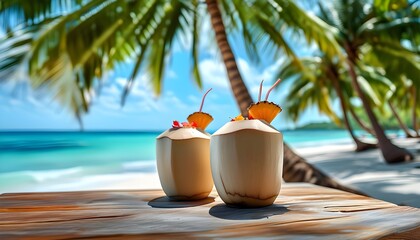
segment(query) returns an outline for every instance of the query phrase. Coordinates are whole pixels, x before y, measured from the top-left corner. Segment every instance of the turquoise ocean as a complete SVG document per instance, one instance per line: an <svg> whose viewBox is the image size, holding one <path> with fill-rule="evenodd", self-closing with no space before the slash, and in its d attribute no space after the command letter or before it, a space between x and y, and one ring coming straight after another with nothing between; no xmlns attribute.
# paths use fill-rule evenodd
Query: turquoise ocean
<svg viewBox="0 0 420 240"><path fill-rule="evenodd" d="M50 190L51 185L63 186L64 191L66 185L83 181L89 177L104 178L108 176L116 176L129 173L156 173L155 155L155 139L160 132L0 132L0 192L33 191ZM296 130L294 131L283 131L285 141L293 147L313 146L323 144L329 144L350 143L350 138L345 130L312 130L308 131ZM60 190L60 186L52 189Z"/></svg>

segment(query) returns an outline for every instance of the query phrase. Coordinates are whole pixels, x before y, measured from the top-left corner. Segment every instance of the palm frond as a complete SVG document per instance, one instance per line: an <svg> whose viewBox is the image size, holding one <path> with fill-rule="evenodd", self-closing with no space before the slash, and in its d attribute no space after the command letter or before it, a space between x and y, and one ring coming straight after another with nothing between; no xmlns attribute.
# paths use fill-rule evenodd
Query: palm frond
<svg viewBox="0 0 420 240"><path fill-rule="evenodd" d="M1 68L0 75L0 82L8 80L17 70L21 65L20 65L23 61L27 52L30 50L29 44L31 43L34 36L34 30L30 29L26 29L21 31L18 35L13 34L9 34L2 39L0 39L0 70ZM10 50L13 49L13 51Z"/></svg>
<svg viewBox="0 0 420 240"><path fill-rule="evenodd" d="M23 27L35 25L40 23L47 19L56 18L66 13L74 11L82 6L82 0L57 0L53 1L49 0L39 0L35 1L19 0L2 0L0 3L0 28L7 31L14 29L19 26L23 26Z"/></svg>
<svg viewBox="0 0 420 240"><path fill-rule="evenodd" d="M413 18L411 17L404 17L385 22L384 22L377 18L373 18L362 25L358 30L357 34L360 35L360 38L370 41L376 42L381 41L392 42L396 42L400 43L404 39L408 41L416 40L420 34L420 17ZM416 51L419 51L420 46L415 46L418 44L413 44L413 47L417 47Z"/></svg>
<svg viewBox="0 0 420 240"><path fill-rule="evenodd" d="M291 83L291 86L286 97L286 103L284 107L286 110L286 115L294 121L296 121L308 108L316 106L320 113L324 114L327 116L338 125L340 125L341 121L334 111L332 106L333 92L331 82L327 77L326 69L324 66L325 62L322 62L321 58L317 57L309 57L300 59L303 65L303 71L290 61L284 63L279 70L280 76L283 80L280 84Z"/></svg>
<svg viewBox="0 0 420 240"><path fill-rule="evenodd" d="M360 64L359 63L358 68L358 72L361 77L367 81L370 88L366 94L371 103L377 105L375 106L384 112L384 103L388 101L394 93L396 91L396 87L391 80L386 77L382 74L378 72L376 68ZM372 93L373 90L373 95Z"/></svg>
<svg viewBox="0 0 420 240"><path fill-rule="evenodd" d="M136 23L128 27L123 35L119 40L118 44L113 49L119 49L120 45L127 43L123 41L131 36L135 36L133 40L134 41L133 46L137 44L139 45L137 51L138 52L134 67L124 89L121 101L121 104L124 105L127 97L133 85L135 78L143 65L147 51L146 46L149 46L153 34L150 34L154 31L151 23L155 23L154 14L159 6L158 2L154 2L148 6L145 6L146 11L142 12L142 15L136 16ZM119 53L118 58L124 61L126 54L121 54L121 51L113 51L111 57ZM112 66L109 67L112 68Z"/></svg>
<svg viewBox="0 0 420 240"><path fill-rule="evenodd" d="M45 20L38 29L30 31L35 25L23 29L29 33L18 37L8 34L7 44L1 46L11 46L11 48L2 48L5 52L0 58L0 74L9 75L16 70L17 64L27 61L29 74L34 86L38 87L51 85L51 90L64 105L72 107L77 116L88 110L92 88L106 70L135 56L138 57L129 82L132 83L144 60L149 61L149 69L154 89L159 92L165 66L164 58L168 55L172 43L179 29L186 29L188 22L181 23L179 19L187 19L186 15L192 11L191 7L177 1L167 3L160 1L106 1L92 0L81 6L67 9L68 13L53 19ZM79 88L69 88L69 91L78 91L73 93L71 101L59 94L62 90L55 86L65 86L62 79L75 83ZM19 51L18 45L24 46L26 51ZM129 87L125 91L125 95L128 91ZM67 56L64 61L63 55ZM13 57L4 58L9 55ZM71 74L68 69L72 69Z"/></svg>
<svg viewBox="0 0 420 240"><path fill-rule="evenodd" d="M180 26L180 17L185 14L184 9L187 9L187 6L181 2L174 1L172 5L165 6L165 12L164 16L155 30L155 32L152 37L152 42L148 47L150 48L150 52L148 55L148 71L150 75L152 85L154 90L156 94L161 94L161 82L163 79L163 75L165 67L165 59L170 51L174 38L178 31Z"/></svg>
<svg viewBox="0 0 420 240"><path fill-rule="evenodd" d="M392 48L387 45L382 45L379 44L371 46L366 53L364 59L365 62L368 62L375 66L381 67L386 71L386 75L391 79L398 79L400 75L404 75L408 78L412 80L415 85L420 86L420 56L410 51L408 51L402 47L398 47L394 46Z"/></svg>
<svg viewBox="0 0 420 240"><path fill-rule="evenodd" d="M193 60L192 69L192 74L194 79L196 83L201 90L202 86L202 82L201 75L199 69L199 54L200 30L199 26L202 24L199 14L200 14L199 9L199 5L198 0L194 0L193 3L193 12L192 33L192 62Z"/></svg>
<svg viewBox="0 0 420 240"><path fill-rule="evenodd" d="M275 0L276 5L272 6L277 8L280 7L281 11L279 13L282 19L286 22L288 26L297 30L307 38L305 39L309 42L315 42L324 53L331 58L336 58L334 57L342 58L342 54L341 49L337 41L336 42L338 31L334 26L329 25L316 16L315 15L306 13L305 11L298 7L294 1L289 1Z"/></svg>
<svg viewBox="0 0 420 240"><path fill-rule="evenodd" d="M405 0L374 0L373 3L374 7L379 11L381 12L385 12L393 10L397 10L400 9L405 8L409 5L409 1Z"/></svg>
<svg viewBox="0 0 420 240"><path fill-rule="evenodd" d="M258 46L262 39L264 35L262 32L258 31L257 27L253 26L252 21L253 14L250 14L249 7L246 2L240 1L231 1L232 6L226 4L225 8L234 8L230 11L237 13L237 21L231 20L238 23L242 32L241 32L244 42L245 49L251 61L256 62L254 63L259 63L261 58L258 50ZM231 14L232 19L235 15L236 14ZM222 1L227 3L229 1Z"/></svg>

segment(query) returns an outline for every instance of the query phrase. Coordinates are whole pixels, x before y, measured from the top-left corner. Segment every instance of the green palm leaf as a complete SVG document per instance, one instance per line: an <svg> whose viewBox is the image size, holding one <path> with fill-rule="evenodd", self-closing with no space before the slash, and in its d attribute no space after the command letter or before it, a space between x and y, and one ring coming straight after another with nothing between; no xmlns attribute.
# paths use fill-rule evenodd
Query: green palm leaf
<svg viewBox="0 0 420 240"><path fill-rule="evenodd" d="M287 61L280 68L278 77L284 80L280 83L282 84L291 83L291 87L287 92L284 109L288 117L296 122L299 118L308 108L316 106L321 113L327 116L338 125L340 125L341 121L334 111L332 106L333 92L331 83L328 79L325 64L321 58L315 57L305 58L300 59L303 65L303 70L291 61Z"/></svg>

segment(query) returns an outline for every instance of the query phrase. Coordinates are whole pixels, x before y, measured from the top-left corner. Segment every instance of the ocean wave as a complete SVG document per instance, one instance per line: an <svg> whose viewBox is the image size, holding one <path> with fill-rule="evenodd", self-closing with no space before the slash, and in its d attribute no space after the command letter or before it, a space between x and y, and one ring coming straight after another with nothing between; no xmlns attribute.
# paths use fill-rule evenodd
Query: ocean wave
<svg viewBox="0 0 420 240"><path fill-rule="evenodd" d="M83 171L83 167L72 167L74 168L61 169L47 170L35 171L29 170L23 171L11 172L0 174L0 179L2 179L8 182L11 182L18 181L21 179L26 179L26 181L30 178L35 182L39 183L51 180L72 177L76 177L81 175Z"/></svg>
<svg viewBox="0 0 420 240"><path fill-rule="evenodd" d="M154 188L152 189L160 188L159 179L156 171L145 172L134 171L135 168L139 169L142 164L136 163L132 163L125 166L132 170L117 172L92 172L82 167L77 167L65 169L38 171L23 171L0 174L0 193L11 192L64 191L87 190L118 189L136 189L140 188L145 189ZM151 161L150 167L154 165ZM149 166L146 163L144 167Z"/></svg>
<svg viewBox="0 0 420 240"><path fill-rule="evenodd" d="M352 140L348 138L343 138L345 139L334 139L322 140L310 141L304 142L290 143L291 146L298 148L302 148L313 147L323 145L343 145L352 143Z"/></svg>
<svg viewBox="0 0 420 240"><path fill-rule="evenodd" d="M151 173L156 172L156 161L154 160L148 160L144 161L145 160L142 161L126 162L122 164L122 170L128 172L138 172Z"/></svg>
<svg viewBox="0 0 420 240"><path fill-rule="evenodd" d="M0 186L3 183L11 184L11 183L15 184L19 182L34 183L40 183L47 182L52 183L56 181L78 179L89 176L108 174L140 173L156 173L156 161L152 160L146 161L138 161L119 163L110 163L97 166L76 166L68 168L51 169L41 170L27 170L8 172L0 173Z"/></svg>
<svg viewBox="0 0 420 240"><path fill-rule="evenodd" d="M107 174L89 175L81 177L78 181L64 181L58 182L54 184L38 184L33 187L30 191L43 191L41 192L49 191L65 191L98 190L137 189L157 189L161 188L159 180L157 173L137 173L125 172L127 173L111 174ZM24 187L21 191L25 191ZM1 187L0 190L1 193Z"/></svg>
<svg viewBox="0 0 420 240"><path fill-rule="evenodd" d="M42 151L61 150L68 149L81 148L86 147L86 144L79 143L75 142L61 141L41 141L37 140L35 141L12 141L2 142L0 146L0 151L3 152L27 151Z"/></svg>

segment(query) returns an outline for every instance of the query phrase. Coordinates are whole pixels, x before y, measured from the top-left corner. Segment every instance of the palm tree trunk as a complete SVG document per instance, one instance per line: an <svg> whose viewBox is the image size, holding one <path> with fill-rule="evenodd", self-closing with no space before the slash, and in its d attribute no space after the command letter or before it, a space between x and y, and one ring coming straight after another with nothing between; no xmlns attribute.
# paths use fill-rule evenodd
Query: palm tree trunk
<svg viewBox="0 0 420 240"><path fill-rule="evenodd" d="M401 129L403 130L406 135L407 138L411 138L414 137L410 132L408 128L404 123L398 114L394 106L390 100L388 100L388 104L394 116L397 120L399 124Z"/></svg>
<svg viewBox="0 0 420 240"><path fill-rule="evenodd" d="M220 9L219 9L217 0L206 0L206 2L211 19L211 23L213 28L218 46L221 52L224 63L226 68L232 91L243 116L248 116L248 112L247 109L253 101L248 91L246 86L243 81L237 66L236 61L229 43L227 37L224 24L222 20Z"/></svg>
<svg viewBox="0 0 420 240"><path fill-rule="evenodd" d="M362 90L357 80L357 75L354 68L354 62L349 58L348 65L350 74L352 81L358 95L361 100L363 105L370 120L376 136L378 140L378 144L384 158L387 163L398 163L406 161L413 160L414 158L412 154L405 149L399 147L393 144L388 138L385 134L384 130L380 125L373 111ZM348 56L354 56L354 54L348 52Z"/></svg>
<svg viewBox="0 0 420 240"><path fill-rule="evenodd" d="M248 115L247 107L253 102L248 90L243 81L237 66L236 61L226 35L225 27L223 22L217 0L206 0L206 4L210 15L211 24L216 36L216 41L222 55L228 75L232 90L241 112L244 116ZM285 142L284 147L284 164L283 177L286 182L308 182L320 185L322 186L335 188L360 194L363 194L341 185L304 160L304 159L291 150Z"/></svg>
<svg viewBox="0 0 420 240"><path fill-rule="evenodd" d="M340 101L340 105L343 113L344 121L345 125L351 136L356 145L356 152L360 152L378 147L374 144L371 144L363 142L357 138L355 134L354 133L348 118L347 107L345 103L344 97L341 89L339 79L337 79L337 75L335 74L334 70L330 69L328 73L329 77L333 84L335 90L338 96Z"/></svg>
<svg viewBox="0 0 420 240"><path fill-rule="evenodd" d="M375 136L375 134L374 130L367 126L367 124L361 120L359 116L357 116L357 115L352 107L351 106L347 109L349 109L350 113L355 121L357 122L359 126L367 132L371 134L373 136Z"/></svg>
<svg viewBox="0 0 420 240"><path fill-rule="evenodd" d="M296 154L287 144L284 144L284 159L285 159L283 169L283 177L286 182L306 182L318 185L337 189L361 195L366 195L366 194L340 184L311 165L307 163L305 159Z"/></svg>
<svg viewBox="0 0 420 240"><path fill-rule="evenodd" d="M416 137L420 137L419 132L419 130L417 122L417 116L416 112L417 106L417 90L413 85L412 87L413 103L412 118L413 130L415 131L415 135Z"/></svg>

